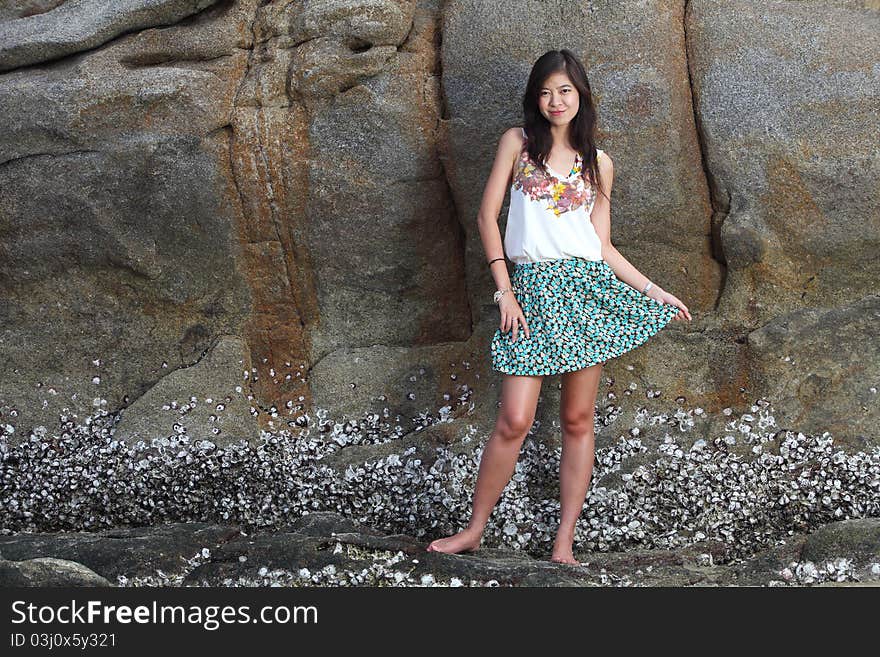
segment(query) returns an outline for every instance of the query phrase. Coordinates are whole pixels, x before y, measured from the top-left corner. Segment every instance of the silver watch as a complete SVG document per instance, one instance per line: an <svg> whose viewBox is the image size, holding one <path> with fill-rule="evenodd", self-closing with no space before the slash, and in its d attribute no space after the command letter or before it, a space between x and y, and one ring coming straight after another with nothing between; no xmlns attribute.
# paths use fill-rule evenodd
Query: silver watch
<svg viewBox="0 0 880 657"><path fill-rule="evenodd" d="M518 290L514 287L504 289L500 289L495 292L493 296L493 300L495 304L499 303L502 297L506 292L511 291L517 294Z"/></svg>

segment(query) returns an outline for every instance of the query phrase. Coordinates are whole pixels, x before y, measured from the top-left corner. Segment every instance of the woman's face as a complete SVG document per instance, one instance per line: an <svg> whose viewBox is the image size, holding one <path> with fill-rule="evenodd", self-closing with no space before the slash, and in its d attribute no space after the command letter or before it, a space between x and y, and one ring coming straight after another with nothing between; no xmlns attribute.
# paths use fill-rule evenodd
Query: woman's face
<svg viewBox="0 0 880 657"><path fill-rule="evenodd" d="M579 108L579 93L565 72L557 72L550 75L544 82L539 92L538 103L540 111L551 124L564 125L571 121L577 113Z"/></svg>

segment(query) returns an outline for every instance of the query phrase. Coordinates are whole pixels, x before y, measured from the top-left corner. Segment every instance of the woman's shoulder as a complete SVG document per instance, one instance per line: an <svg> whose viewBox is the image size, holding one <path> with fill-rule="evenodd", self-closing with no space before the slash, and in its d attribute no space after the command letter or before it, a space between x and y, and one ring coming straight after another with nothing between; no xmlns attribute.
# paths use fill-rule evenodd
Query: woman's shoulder
<svg viewBox="0 0 880 657"><path fill-rule="evenodd" d="M525 143L525 129L519 125L507 128L502 135L502 139L506 139L516 143Z"/></svg>
<svg viewBox="0 0 880 657"><path fill-rule="evenodd" d="M508 152L512 156L517 153L521 153L525 145L525 140L521 127L510 127L503 132L499 140L499 151L503 151Z"/></svg>
<svg viewBox="0 0 880 657"><path fill-rule="evenodd" d="M606 179L614 174L614 165L610 156L604 150L597 148L597 162L600 175Z"/></svg>

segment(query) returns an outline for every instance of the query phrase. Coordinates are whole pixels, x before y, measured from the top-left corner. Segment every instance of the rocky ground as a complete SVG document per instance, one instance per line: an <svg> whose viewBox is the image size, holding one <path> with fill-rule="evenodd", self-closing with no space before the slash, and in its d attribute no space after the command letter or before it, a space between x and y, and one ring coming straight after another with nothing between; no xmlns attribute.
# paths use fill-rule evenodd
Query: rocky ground
<svg viewBox="0 0 880 657"><path fill-rule="evenodd" d="M714 563L725 554L724 544L707 539L677 550L632 550L624 552L578 552L582 567L560 565L513 549L485 548L467 555L446 555L424 552L425 542L406 535L386 535L356 524L333 512L319 512L302 517L283 531L246 533L233 524L181 523L83 533L20 534L0 538L0 584L7 586L571 586L783 586L805 584L848 585L880 585L880 518L835 521L810 534L796 534L749 558L725 564Z"/></svg>
<svg viewBox="0 0 880 657"><path fill-rule="evenodd" d="M559 446L535 433L527 438L517 469L487 527L481 551L466 555L443 555L423 551L430 539L451 533L466 523L481 450L487 437L486 428L469 424L471 406L465 394L458 403L414 419L418 426L405 429L376 413L355 421L335 422L320 412L304 419L300 432L264 433L260 444L218 445L178 434L128 446L114 438L114 417L97 415L82 422L70 418L56 435L40 429L17 443L7 440L14 427L1 428L0 458L0 581L5 584L158 586L221 585L229 586L448 585L454 586L591 585L651 586L849 584L880 583L880 451L841 450L829 434L811 435L777 427L770 404L762 399L737 417L727 408L716 417L678 403L667 413L640 407L630 416L612 403L603 406L597 416L596 463L590 490L575 537L575 554L583 566L575 567L548 562L558 517Z"/></svg>

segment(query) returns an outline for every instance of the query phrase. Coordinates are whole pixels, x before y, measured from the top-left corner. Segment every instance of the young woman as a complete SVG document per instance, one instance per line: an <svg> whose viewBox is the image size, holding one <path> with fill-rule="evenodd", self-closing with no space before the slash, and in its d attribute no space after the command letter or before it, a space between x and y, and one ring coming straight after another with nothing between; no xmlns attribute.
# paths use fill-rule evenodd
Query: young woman
<svg viewBox="0 0 880 657"><path fill-rule="evenodd" d="M543 376L561 374L562 455L560 469L561 516L551 561L579 565L572 553L575 526L584 504L594 464L594 407L603 363L640 345L672 320L692 320L687 307L677 298L650 281L617 251L610 241L610 198L613 175L613 160L595 145L596 113L585 69L570 50L545 52L533 66L523 99L524 127L511 128L502 135L483 197L478 219L481 238L498 291L494 294L502 318L491 343L492 369L503 373L500 414L481 458L471 518L467 528L453 536L433 541L426 550L451 553L478 550L488 518L513 473L523 441L533 422ZM513 286L508 276L497 219L509 184L511 196L503 248L514 263Z"/></svg>

